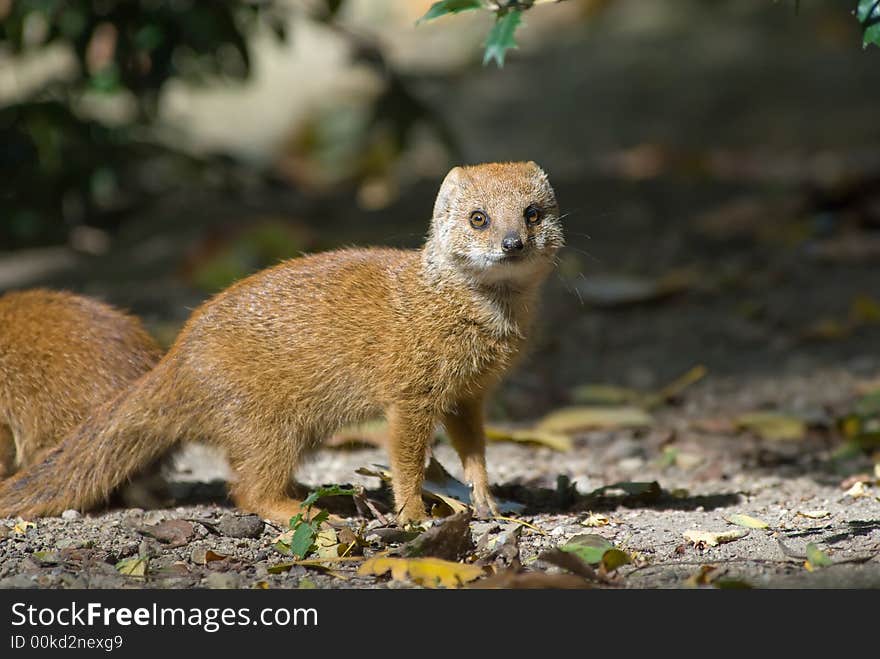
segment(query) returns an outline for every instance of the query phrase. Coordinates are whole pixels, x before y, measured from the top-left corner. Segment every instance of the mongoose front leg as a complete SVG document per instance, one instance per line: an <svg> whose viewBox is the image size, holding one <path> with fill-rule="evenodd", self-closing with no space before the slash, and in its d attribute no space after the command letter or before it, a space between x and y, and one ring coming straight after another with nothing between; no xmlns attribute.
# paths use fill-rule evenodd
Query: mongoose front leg
<svg viewBox="0 0 880 659"><path fill-rule="evenodd" d="M427 516L422 499L422 486L424 478L425 458L428 444L434 433L435 419L432 414L417 407L396 405L387 411L390 435L389 449L392 472L392 482L398 523L402 525L407 523L421 521Z"/></svg>
<svg viewBox="0 0 880 659"><path fill-rule="evenodd" d="M485 459L485 442L482 400L466 400L459 403L454 412L444 415L443 422L448 432L451 441L459 456L462 463L466 480L472 487L472 502L479 517L486 517L499 514L497 506L490 492Z"/></svg>

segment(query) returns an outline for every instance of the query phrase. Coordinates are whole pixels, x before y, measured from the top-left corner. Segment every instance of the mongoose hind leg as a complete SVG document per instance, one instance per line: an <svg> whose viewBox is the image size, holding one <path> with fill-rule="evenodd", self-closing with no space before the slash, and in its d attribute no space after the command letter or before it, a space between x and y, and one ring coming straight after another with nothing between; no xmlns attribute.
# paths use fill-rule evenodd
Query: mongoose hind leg
<svg viewBox="0 0 880 659"><path fill-rule="evenodd" d="M13 433L11 428L5 424L0 424L0 480L12 475L16 469L16 458L17 452Z"/></svg>
<svg viewBox="0 0 880 659"><path fill-rule="evenodd" d="M246 450L230 452L228 459L237 479L231 487L231 494L236 506L287 527L291 518L302 511L301 502L289 495L291 479L303 448L308 442L296 437L284 437L267 430L252 428L236 428L237 433L248 437Z"/></svg>
<svg viewBox="0 0 880 659"><path fill-rule="evenodd" d="M435 419L432 414L416 406L394 405L386 414L389 424L390 438L389 449L392 472L392 482L397 520L400 525L421 521L427 517L422 497L422 485L424 480L425 458L428 445L434 433Z"/></svg>
<svg viewBox="0 0 880 659"><path fill-rule="evenodd" d="M472 501L478 517L484 518L500 514L490 491L485 460L485 442L482 400L467 400L459 403L454 411L444 415L443 420L451 441L459 456L464 470L465 479L472 487Z"/></svg>

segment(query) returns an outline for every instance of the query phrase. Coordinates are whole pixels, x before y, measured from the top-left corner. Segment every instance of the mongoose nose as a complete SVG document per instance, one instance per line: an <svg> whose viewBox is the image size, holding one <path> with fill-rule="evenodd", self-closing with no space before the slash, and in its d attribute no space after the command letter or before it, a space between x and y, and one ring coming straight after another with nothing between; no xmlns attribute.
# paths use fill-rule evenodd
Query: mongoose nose
<svg viewBox="0 0 880 659"><path fill-rule="evenodd" d="M521 238L516 234L509 234L502 239L502 249L505 253L509 253L522 250L524 248L524 244Z"/></svg>

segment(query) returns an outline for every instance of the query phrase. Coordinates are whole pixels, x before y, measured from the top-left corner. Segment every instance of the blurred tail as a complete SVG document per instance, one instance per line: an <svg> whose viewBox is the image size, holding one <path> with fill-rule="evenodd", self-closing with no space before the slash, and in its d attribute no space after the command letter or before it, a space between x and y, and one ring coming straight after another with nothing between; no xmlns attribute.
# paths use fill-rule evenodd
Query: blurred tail
<svg viewBox="0 0 880 659"><path fill-rule="evenodd" d="M0 483L0 517L32 517L59 514L67 509L87 509L105 501L118 486L159 457L176 443L177 436L168 420L168 411L175 404L166 405L161 396L161 374L164 364L160 364L111 401L98 408L57 446L45 452L40 460Z"/></svg>

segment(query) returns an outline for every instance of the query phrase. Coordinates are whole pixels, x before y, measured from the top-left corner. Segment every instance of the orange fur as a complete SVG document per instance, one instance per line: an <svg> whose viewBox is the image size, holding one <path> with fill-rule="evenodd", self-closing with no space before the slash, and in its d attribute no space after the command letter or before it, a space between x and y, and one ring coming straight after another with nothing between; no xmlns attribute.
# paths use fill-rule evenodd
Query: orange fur
<svg viewBox="0 0 880 659"><path fill-rule="evenodd" d="M109 399L157 363L161 354L160 348L144 329L139 320L95 300L62 292L32 290L8 293L0 297L0 476L6 476L33 463L40 451L57 443L83 420L91 410Z"/></svg>
<svg viewBox="0 0 880 659"><path fill-rule="evenodd" d="M420 250L350 249L295 258L239 282L196 309L169 352L154 369L97 411L40 462L0 487L0 515L44 515L96 504L128 476L180 440L202 439L223 447L237 477L231 491L238 506L284 523L300 508L288 494L289 479L301 455L342 426L384 411L389 420L394 495L400 523L425 517L421 494L427 444L438 421L446 424L473 488L473 500L480 513L495 511L486 475L482 415L483 402L522 349L540 288L563 241L555 196L544 172L534 163L503 163L454 168L441 185L426 245ZM504 237L517 236L522 245L514 255L501 250ZM528 224L523 211L532 204L541 210L541 222ZM469 218L478 209L490 219L484 228L474 228Z"/></svg>

